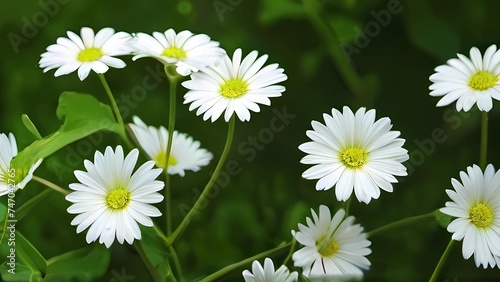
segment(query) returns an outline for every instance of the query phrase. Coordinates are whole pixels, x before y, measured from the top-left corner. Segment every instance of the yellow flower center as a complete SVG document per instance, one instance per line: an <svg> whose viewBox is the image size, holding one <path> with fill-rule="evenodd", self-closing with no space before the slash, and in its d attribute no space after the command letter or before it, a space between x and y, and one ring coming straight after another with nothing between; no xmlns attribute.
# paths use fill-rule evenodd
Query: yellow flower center
<svg viewBox="0 0 500 282"><path fill-rule="evenodd" d="M248 88L248 84L244 81L240 79L231 79L226 81L224 85L221 86L220 91L220 92L224 97L229 98L236 98L247 93L249 89Z"/></svg>
<svg viewBox="0 0 500 282"><path fill-rule="evenodd" d="M492 87L497 84L498 80L498 77L487 71L479 71L472 76L468 84L471 88L477 91L483 91L488 89Z"/></svg>
<svg viewBox="0 0 500 282"><path fill-rule="evenodd" d="M340 153L340 158L344 165L348 167L348 168L352 168L354 169L359 168L365 165L367 161L368 156L368 152L365 150L357 147L353 147L345 150Z"/></svg>
<svg viewBox="0 0 500 282"><path fill-rule="evenodd" d="M469 215L471 222L477 226L478 227L487 227L492 223L493 219L493 213L492 208L482 203L479 203L474 207L469 210Z"/></svg>
<svg viewBox="0 0 500 282"><path fill-rule="evenodd" d="M184 50L174 46L168 48L165 48L163 51L161 55L164 56L171 58L179 59L183 59L187 57L187 55Z"/></svg>
<svg viewBox="0 0 500 282"><path fill-rule="evenodd" d="M77 59L82 62L89 62L94 61L98 59L104 55L104 54L101 49L93 47L91 48L87 48L81 51L78 55Z"/></svg>
<svg viewBox="0 0 500 282"><path fill-rule="evenodd" d="M166 164L167 160L166 159L166 152L164 151L160 151L154 158L154 160L157 166L164 169L167 167ZM168 166L176 165L178 162L175 157L171 154L170 155L168 162Z"/></svg>
<svg viewBox="0 0 500 282"><path fill-rule="evenodd" d="M131 198L129 197L131 196L129 191L125 189L116 189L112 191L106 196L106 203L109 208L114 209L120 210L126 208L126 207L130 202Z"/></svg>
<svg viewBox="0 0 500 282"><path fill-rule="evenodd" d="M318 251L322 257L329 257L331 256L337 252L339 248L339 244L332 238L324 243L324 238L320 238L320 239L316 241L316 246Z"/></svg>

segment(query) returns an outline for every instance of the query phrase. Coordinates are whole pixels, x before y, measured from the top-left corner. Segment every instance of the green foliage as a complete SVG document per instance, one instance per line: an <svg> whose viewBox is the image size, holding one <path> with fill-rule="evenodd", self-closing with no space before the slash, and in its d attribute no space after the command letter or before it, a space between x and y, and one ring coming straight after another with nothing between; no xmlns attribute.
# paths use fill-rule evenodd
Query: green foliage
<svg viewBox="0 0 500 282"><path fill-rule="evenodd" d="M43 256L39 252L20 232L16 232L16 239L15 243L16 253L21 261L30 269L32 273L30 281L36 277L42 278L47 272L47 262Z"/></svg>
<svg viewBox="0 0 500 282"><path fill-rule="evenodd" d="M113 114L109 106L101 103L91 95L72 92L63 92L59 99L59 105L56 112L57 117L61 120L64 119L64 123L58 131L40 140L34 142L18 154L12 161L11 166L25 170L38 160L49 156L58 150L71 143L87 136L100 130L107 130L118 133L120 129L114 118Z"/></svg>

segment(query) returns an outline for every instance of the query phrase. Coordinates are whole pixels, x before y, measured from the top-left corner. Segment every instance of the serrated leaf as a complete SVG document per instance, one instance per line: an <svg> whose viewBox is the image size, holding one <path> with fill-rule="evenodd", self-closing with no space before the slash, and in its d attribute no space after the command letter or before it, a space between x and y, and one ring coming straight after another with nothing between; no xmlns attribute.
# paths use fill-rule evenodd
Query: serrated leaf
<svg viewBox="0 0 500 282"><path fill-rule="evenodd" d="M42 139L42 137L34 124L31 120L28 115L24 114L22 116L22 121L26 128L38 139Z"/></svg>
<svg viewBox="0 0 500 282"><path fill-rule="evenodd" d="M76 250L71 251L47 260L47 272L44 278L44 281L94 281L105 274L108 268L110 260L110 254L109 250L99 244L98 246L91 246Z"/></svg>
<svg viewBox="0 0 500 282"><path fill-rule="evenodd" d="M42 273L45 274L47 269L47 263L45 259L31 243L20 233L16 230L16 253L19 257L20 261L21 261L27 266L31 269L32 273L38 273L39 277ZM34 279L38 275L35 275Z"/></svg>
<svg viewBox="0 0 500 282"><path fill-rule="evenodd" d="M50 155L69 144L101 130L106 130L121 134L124 129L116 122L110 107L100 102L91 95L73 92L63 92L59 99L59 104L56 113L59 119L64 119L64 123L58 131L40 140L34 142L19 153L11 162L11 166L21 171L28 171L32 164L34 164L37 160L42 159Z"/></svg>

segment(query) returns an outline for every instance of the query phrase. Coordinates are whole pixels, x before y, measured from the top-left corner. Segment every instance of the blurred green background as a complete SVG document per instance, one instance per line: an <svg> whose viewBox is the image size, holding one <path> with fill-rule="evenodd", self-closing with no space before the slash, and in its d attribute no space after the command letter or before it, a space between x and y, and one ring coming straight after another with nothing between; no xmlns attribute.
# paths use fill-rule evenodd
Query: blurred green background
<svg viewBox="0 0 500 282"><path fill-rule="evenodd" d="M231 54L241 46L245 55L254 49L269 56L268 63L279 63L288 76L284 97L273 99L271 107L261 106L261 113L253 114L250 122L237 123L235 140L228 161L238 165L238 172L219 182L219 191L190 225L176 246L187 280L192 280L290 240L292 230L322 204L338 209L333 190L315 192L315 181L302 179L300 174L308 167L299 163L304 154L296 148L308 140L305 133L313 119L323 122L322 114L346 105L354 109L363 106L376 109L378 118L387 116L404 139L411 158L406 164L410 175L394 186L394 193L384 193L368 205L353 201L351 211L367 231L405 217L426 213L443 206L448 199L444 190L451 187L450 181L468 166L478 162L479 144L479 117L474 106L472 113L458 114L452 106L435 108L438 98L429 97L429 78L435 67L460 53L467 55L472 45L484 52L487 47L500 41L498 14L500 1L396 1L242 0L119 1L40 0L36 1L3 1L0 13L0 48L2 55L0 67L0 132L16 134L20 150L35 140L21 123L21 114L28 114L44 137L55 131L62 125L55 115L59 94L68 90L92 94L105 104L109 101L94 72L82 83L75 73L55 78L52 71L46 74L37 66L41 53L69 30L78 32L83 25L95 28L112 27L119 31L152 33L170 28L207 34ZM446 230L432 222L413 225L372 239L371 268L364 277L370 281L423 281L429 278L451 236ZM162 68L154 59L143 59L133 62L130 57L124 57L128 67L120 70L112 69L105 75L122 108L125 121L130 122L133 115L137 115L150 125L167 125L168 109L168 80L158 76L158 85L144 92L138 92L143 85L143 77ZM77 235L66 209L69 205L60 194L52 193L16 226L46 259L85 246L85 233ZM174 227L182 220L182 207L191 206L208 179L223 148L227 126L222 120L212 123L196 116L179 98L176 129L192 136L215 155L215 159L198 173L188 172L184 178L172 177ZM69 183L76 182L73 170L83 168L83 159L93 159L94 150L121 144L117 136L104 132L64 148L45 160L35 174L66 188ZM100 281L117 281L116 273L125 273L136 281L147 281L150 277L133 247L115 243L111 249L110 267ZM471 279L499 280L500 270L476 269L472 259L464 260L458 243L443 271L443 281L463 281ZM499 103L495 101L490 116L489 162L500 166L498 143ZM32 181L28 187L16 195L17 207L47 188ZM272 118L284 110L293 116L279 133L269 130ZM240 281L242 269L227 277L224 281ZM276 264L282 263L286 253L273 257ZM250 145L252 138L260 138L259 145ZM432 139L436 129L441 137ZM180 86L179 97L186 92ZM1 262L5 259L3 245Z"/></svg>

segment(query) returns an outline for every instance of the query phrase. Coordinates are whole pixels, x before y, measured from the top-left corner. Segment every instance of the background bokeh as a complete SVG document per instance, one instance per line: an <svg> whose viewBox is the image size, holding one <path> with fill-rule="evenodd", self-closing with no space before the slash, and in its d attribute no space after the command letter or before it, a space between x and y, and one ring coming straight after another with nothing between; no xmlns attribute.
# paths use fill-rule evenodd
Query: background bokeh
<svg viewBox="0 0 500 282"><path fill-rule="evenodd" d="M238 164L237 172L218 183L219 191L186 230L176 248L188 281L202 276L290 240L292 230L323 203L338 210L333 190L315 192L315 182L300 178L307 166L298 163L304 154L296 148L308 140L305 134L312 120L322 121L322 115L347 105L354 109L362 106L376 109L378 118L387 116L404 139L411 158L406 164L410 174L394 186L394 193L384 193L368 205L352 201L351 212L368 231L405 217L426 213L443 206L448 199L444 190L451 187L450 179L468 166L478 162L479 148L479 117L476 106L470 113L456 113L453 106L435 108L438 99L428 96L429 78L433 69L458 53L467 54L473 45L483 52L488 46L499 42L498 1L461 1L401 0L377 1L347 0L331 1L309 0L226 0L118 1L41 0L37 1L3 1L0 13L0 61L0 132L14 132L21 150L35 140L21 123L21 114L28 114L43 136L51 134L62 125L55 114L60 93L69 90L92 94L105 104L109 102L97 76L93 73L82 83L75 73L56 78L53 70L46 74L36 65L46 48L69 30L77 32L83 25L95 28L112 27L119 31L152 33L170 28L208 34L230 53L240 46L245 54L253 50L269 55L269 63L279 63L287 75L286 92L245 123L238 122L233 147L228 160ZM372 238L371 268L365 278L369 281L422 281L429 278L451 235L436 223L429 222L410 226ZM121 70L111 69L106 75L128 123L135 114L151 125L168 125L168 82L165 77L157 76L158 84L145 92L138 92L145 76L162 68L153 58L134 61L125 56L127 67ZM17 224L18 230L47 258L86 246L84 233L77 235L66 210L69 205L59 193L53 193ZM68 184L76 181L72 170L83 168L83 159L93 159L93 151L120 144L118 136L101 132L65 148L45 160L35 174L66 188ZM197 116L178 98L177 129L192 136L217 157L222 151L228 125L222 120L212 123ZM215 167L215 161L198 173L188 172L184 178L172 177L174 226L182 220L182 207L192 205ZM124 271L136 281L149 281L148 273L132 246L113 244L110 265L101 281L118 281L115 274ZM500 278L499 270L476 269L472 259L465 261L461 254L461 244L457 244L443 271L442 281L495 280ZM495 102L490 115L490 132L488 161L500 167L498 143L499 102ZM36 182L16 194L17 206L47 188ZM270 123L279 111L294 115L279 132L270 130ZM226 277L224 281L241 281L241 269ZM275 263L281 263L286 254L274 256ZM179 98L186 92L179 87ZM1 263L5 259L3 245Z"/></svg>

